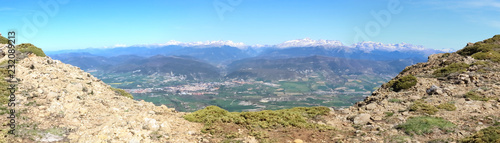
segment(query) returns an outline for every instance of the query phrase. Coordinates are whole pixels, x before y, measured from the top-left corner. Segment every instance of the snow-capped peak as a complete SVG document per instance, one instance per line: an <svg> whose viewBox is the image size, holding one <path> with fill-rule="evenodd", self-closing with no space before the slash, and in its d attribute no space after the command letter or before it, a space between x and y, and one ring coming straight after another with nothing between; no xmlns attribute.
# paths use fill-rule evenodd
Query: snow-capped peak
<svg viewBox="0 0 500 143"><path fill-rule="evenodd" d="M414 45L405 43L395 44L386 44L378 42L373 42L370 41L366 42L362 42L354 44L351 47L359 49L365 52L370 52L374 50L394 51L410 51L408 50L421 51L426 49L423 46L419 45Z"/></svg>
<svg viewBox="0 0 500 143"><path fill-rule="evenodd" d="M186 42L186 43L173 40L163 44L159 44L156 46L163 46L176 45L186 47L197 47L199 48L212 47L229 46L238 48L243 49L247 48L248 46L241 42L237 43L229 40L225 41L221 40L217 41L213 41L197 42Z"/></svg>
<svg viewBox="0 0 500 143"><path fill-rule="evenodd" d="M332 40L321 40L323 39L317 40L313 40L309 38L304 38L306 39L301 39L286 41L280 44L275 45L275 47L280 48L300 47L318 47L318 46L326 48L330 48L343 46L343 45L340 41Z"/></svg>
<svg viewBox="0 0 500 143"><path fill-rule="evenodd" d="M319 40L315 40L308 38L300 39L286 41L282 43L274 45L263 45L259 44L251 45L247 45L241 42L234 42L229 40L225 41L221 40L217 41L193 42L181 42L173 40L162 44L155 44L137 45L135 46L154 47L158 47L174 45L185 47L203 48L214 47L218 47L227 46L239 48L244 50L248 48L256 49L265 48L279 48L281 49L299 47L320 47L330 49L341 49L350 51L353 50L359 50L368 53L375 50L390 51L421 51L434 50L432 49L427 49L420 45L414 45L405 43L393 44L386 44L378 42L372 42L370 41L357 43L350 45L345 45L341 42L336 40L325 40L321 39ZM126 47L126 45L118 44L112 47ZM437 50L439 51L448 52L452 50Z"/></svg>

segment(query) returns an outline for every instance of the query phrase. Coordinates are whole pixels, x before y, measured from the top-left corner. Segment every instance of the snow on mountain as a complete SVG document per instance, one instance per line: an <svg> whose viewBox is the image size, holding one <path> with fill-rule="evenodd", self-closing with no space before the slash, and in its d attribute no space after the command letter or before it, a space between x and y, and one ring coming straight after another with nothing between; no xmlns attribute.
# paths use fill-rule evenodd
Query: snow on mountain
<svg viewBox="0 0 500 143"><path fill-rule="evenodd" d="M156 46L163 46L176 45L186 47L194 47L198 48L213 47L229 46L238 48L242 49L246 49L248 46L241 42L237 43L229 40L225 41L221 40L217 41L213 41L197 42L186 42L186 43L173 40L163 44L159 44Z"/></svg>
<svg viewBox="0 0 500 143"><path fill-rule="evenodd" d="M424 51L435 50L433 49L427 49L420 45L414 45L405 43L393 44L386 44L378 42L372 42L370 41L366 42L362 42L350 45L345 45L341 42L336 40L325 40L321 39L319 40L315 40L308 38L300 39L286 41L282 43L274 45L263 45L259 44L253 45L247 45L241 42L234 42L229 40L225 41L221 40L217 41L193 42L181 42L173 40L162 44L138 45L135 46L152 47L158 47L174 45L185 47L205 48L214 47L219 47L226 46L235 47L244 50L249 48L253 49L268 48L276 48L281 49L301 47L320 47L328 49L333 49L356 50L360 50L368 53L374 50L389 51ZM436 50L435 51L449 52L452 50ZM121 45L116 47L126 47Z"/></svg>
<svg viewBox="0 0 500 143"><path fill-rule="evenodd" d="M395 44L385 44L378 42L373 42L369 41L367 42L362 42L351 45L351 47L359 49L365 52L370 52L374 50L393 51L422 51L427 49L420 45L414 45L405 43Z"/></svg>
<svg viewBox="0 0 500 143"><path fill-rule="evenodd" d="M275 45L276 48L281 48L300 47L316 47L320 46L326 48L331 48L340 47L344 45L339 41L333 40L321 40L323 39L317 40L313 40L309 38L304 38L306 39L300 39L287 41L280 44Z"/></svg>

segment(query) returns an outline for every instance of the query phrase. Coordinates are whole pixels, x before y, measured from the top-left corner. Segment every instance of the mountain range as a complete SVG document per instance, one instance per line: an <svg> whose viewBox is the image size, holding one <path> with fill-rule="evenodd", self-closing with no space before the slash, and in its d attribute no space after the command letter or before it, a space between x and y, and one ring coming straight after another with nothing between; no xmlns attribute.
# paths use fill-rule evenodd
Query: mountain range
<svg viewBox="0 0 500 143"><path fill-rule="evenodd" d="M395 74L406 66L416 63L427 61L427 57L432 54L445 52L446 50L427 49L421 46L403 43L399 44L386 44L374 42L363 42L347 46L338 41L330 40L314 40L306 38L288 41L274 45L247 45L230 41L193 42L187 43L172 41L162 44L147 45L121 46L110 48L96 48L69 50L46 52L50 57L79 67L84 70L101 70L105 72L127 72L139 70L144 74L158 72L164 72L185 75L193 79L193 75L202 75L197 79L235 77L262 77L271 79L282 78L291 78L298 77L296 71L307 69L317 71L330 71L330 74L340 74L331 71L339 70L342 64L348 63L350 73L371 71L366 68L379 69L378 73ZM312 62L311 60L322 61L315 64L323 63L327 65L304 66ZM148 64L152 59L161 60L156 62L164 62L161 64ZM285 67L295 67L291 69L275 67ZM276 76L269 73L280 74ZM173 63L174 58L178 63Z"/></svg>

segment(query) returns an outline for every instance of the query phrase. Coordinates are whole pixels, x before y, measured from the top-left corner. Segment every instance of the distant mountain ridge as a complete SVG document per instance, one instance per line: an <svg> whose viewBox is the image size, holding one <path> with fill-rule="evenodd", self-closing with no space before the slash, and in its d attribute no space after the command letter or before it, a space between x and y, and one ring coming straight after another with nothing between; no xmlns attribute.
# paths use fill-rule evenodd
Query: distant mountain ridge
<svg viewBox="0 0 500 143"><path fill-rule="evenodd" d="M188 55L208 62L215 65L226 65L233 61L251 57L265 56L277 57L298 57L318 55L336 57L358 59L389 60L409 58L424 62L430 54L449 52L449 50L443 50L427 49L422 46L403 43L399 44L387 44L376 42L364 42L358 43L348 46L343 44L339 41L331 40L313 40L309 38L301 39L286 41L282 43L274 45L247 45L240 43L228 41L185 42L172 41L162 44L137 45L129 46L120 45L113 48L95 48L55 51L47 51L46 53L50 56L67 53L76 53L87 52L94 55L109 57L124 55L135 55L145 57L153 56L159 54L167 56L174 55ZM399 56L393 57L396 55L403 55Z"/></svg>
<svg viewBox="0 0 500 143"><path fill-rule="evenodd" d="M174 72L174 74L185 75L190 79L239 78L289 79L293 79L302 75L287 68L276 68L271 66L284 67L291 67L295 70L303 70L307 66L308 70L321 71L331 74L349 74L367 72L388 75L394 75L405 67L420 62L426 62L428 55L445 52L440 50L428 49L423 47L405 43L397 44L386 44L374 42L363 42L348 46L343 45L340 41L328 40L313 40L305 37L305 39L291 40L275 45L255 45L251 46L230 41L214 41L185 43L173 41L164 44L148 45L140 45L125 47L121 46L116 48L67 50L55 52L46 52L50 57L79 67L84 70L91 70L95 69L110 73L140 71L139 74L166 73ZM342 66L351 68L349 73L343 73L330 69ZM315 67L309 65L309 59L315 59L324 63ZM336 60L343 62L339 63L332 62ZM369 67L375 70L370 70L364 67ZM289 63L281 66L280 63ZM322 64L334 64L334 66Z"/></svg>

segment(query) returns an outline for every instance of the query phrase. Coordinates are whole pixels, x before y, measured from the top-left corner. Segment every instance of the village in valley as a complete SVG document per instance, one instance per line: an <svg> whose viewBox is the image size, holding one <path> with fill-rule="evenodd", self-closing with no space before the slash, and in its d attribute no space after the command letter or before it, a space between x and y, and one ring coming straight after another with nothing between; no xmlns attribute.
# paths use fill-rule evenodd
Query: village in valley
<svg viewBox="0 0 500 143"><path fill-rule="evenodd" d="M125 73L105 74L95 70L89 72L98 77L104 81L114 87L121 88L133 95L136 100L143 100L151 102L158 105L166 105L180 111L195 111L203 108L209 105L216 105L231 111L252 111L282 109L300 106L324 106L338 108L351 105L364 97L368 96L383 83L391 79L389 76L382 78L379 76L355 75L344 75L345 81L336 85L329 83L320 76L311 76L297 79L287 80L279 80L273 81L269 80L241 79L231 79L207 81L199 81L187 80L185 75L177 75L173 73L165 73L161 74L157 73L150 75L142 75L134 72L130 73Z"/></svg>

